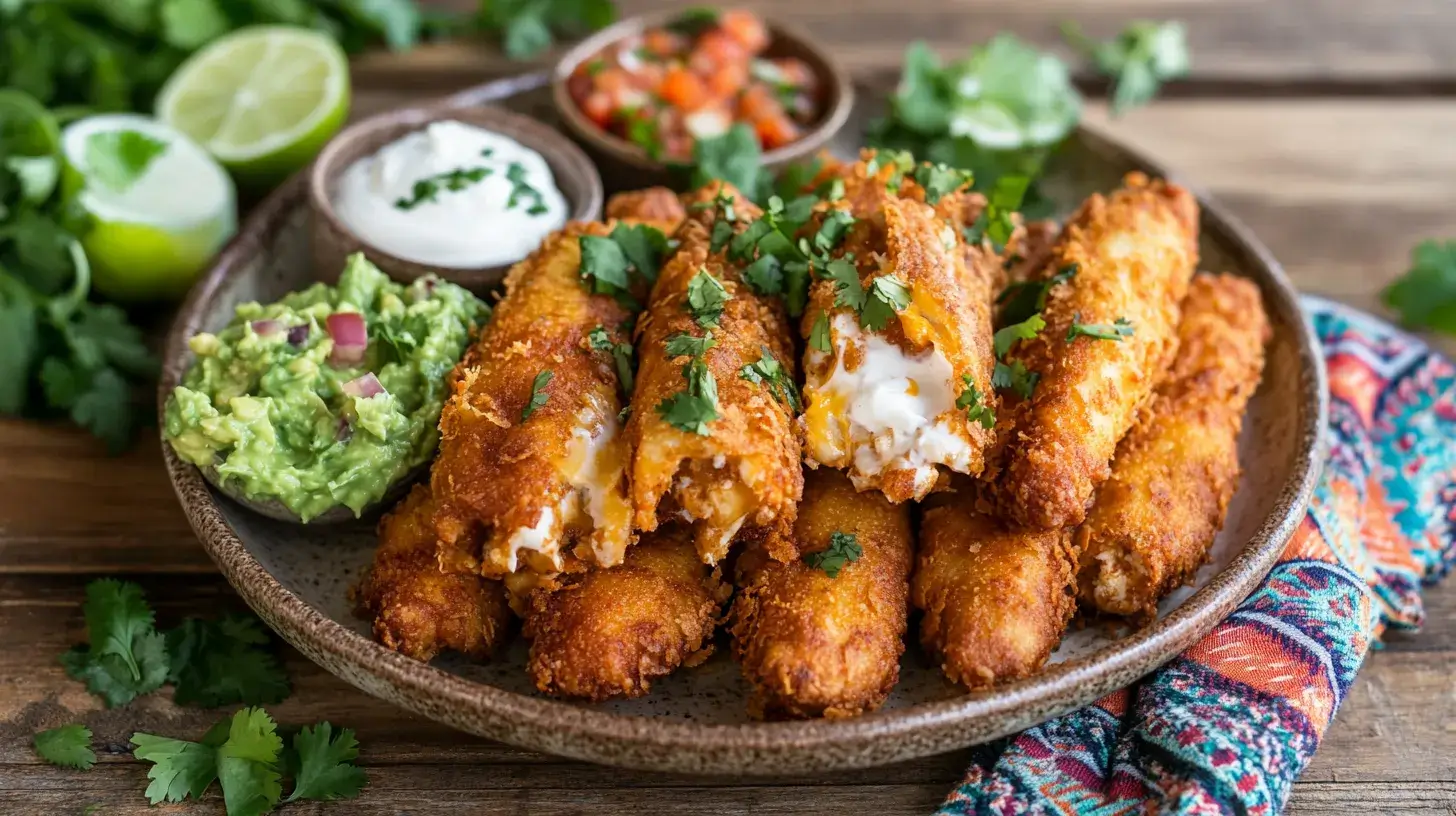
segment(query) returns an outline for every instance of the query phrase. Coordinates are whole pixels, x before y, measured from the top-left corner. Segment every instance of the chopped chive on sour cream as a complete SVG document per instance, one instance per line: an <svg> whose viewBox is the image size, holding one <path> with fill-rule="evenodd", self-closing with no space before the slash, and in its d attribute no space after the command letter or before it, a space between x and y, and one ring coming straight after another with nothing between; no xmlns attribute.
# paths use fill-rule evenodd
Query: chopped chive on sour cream
<svg viewBox="0 0 1456 816"><path fill-rule="evenodd" d="M340 178L334 202L335 211L346 226L371 245L407 260L453 268L469 268L510 264L524 258L551 232L566 224L568 206L541 154L506 136L455 120L436 122L391 143L347 168Z"/></svg>

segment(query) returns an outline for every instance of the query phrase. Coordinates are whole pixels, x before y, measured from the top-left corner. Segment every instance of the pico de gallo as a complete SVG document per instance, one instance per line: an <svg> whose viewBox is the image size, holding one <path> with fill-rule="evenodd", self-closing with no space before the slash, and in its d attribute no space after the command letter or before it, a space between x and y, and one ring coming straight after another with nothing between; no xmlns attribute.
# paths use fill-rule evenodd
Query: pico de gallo
<svg viewBox="0 0 1456 816"><path fill-rule="evenodd" d="M741 120L752 127L765 151L795 142L819 116L821 81L808 64L798 59L766 56L771 37L763 20L747 10L694 9L666 25L617 41L580 64L568 81L568 91L586 117L605 130L637 144L653 159L685 160L691 157L695 140L720 136Z"/></svg>

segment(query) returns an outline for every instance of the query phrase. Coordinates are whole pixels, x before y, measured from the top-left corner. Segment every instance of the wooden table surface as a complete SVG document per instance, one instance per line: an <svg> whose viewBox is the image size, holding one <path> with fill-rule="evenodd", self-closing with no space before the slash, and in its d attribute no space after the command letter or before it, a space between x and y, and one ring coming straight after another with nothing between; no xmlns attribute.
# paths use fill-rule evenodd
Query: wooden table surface
<svg viewBox="0 0 1456 816"><path fill-rule="evenodd" d="M1446 0L1088 0L836 0L790 3L761 0L744 3L812 30L861 78L892 78L906 42L921 36L948 54L1004 30L1051 47L1059 20L1076 17L1095 36L1109 36L1134 17L1186 21L1196 70L1155 104L1112 123L1097 102L1087 116L1211 191L1261 235L1301 288L1374 309L1382 285L1405 269L1410 247L1425 237L1456 237L1456 4ZM88 579L123 574L142 582L164 622L242 605L213 569L181 514L161 466L155 432L147 433L127 455L111 460L89 438L65 428L0 420L0 813L78 813L93 803L105 814L223 811L215 793L202 806L147 808L145 767L129 755L125 739L136 729L178 736L197 736L220 714L178 708L158 694L111 712L64 675L56 657L84 635L80 604ZM378 814L443 812L506 813L632 812L640 814L873 812L881 816L929 812L957 781L967 757L955 753L872 770L792 779L713 779L631 772L567 761L466 736L371 698L286 650L295 693L272 711L281 722L302 724L325 718L357 729L371 785L350 804L290 806L284 812ZM1428 625L1420 635L1394 635L1367 661L1319 753L1295 787L1290 813L1456 812L1456 586L1428 592ZM356 62L356 113L365 113L521 69L479 45L429 46L406 56L370 55ZM42 765L28 747L33 731L77 719L89 725L104 746L98 766L83 774ZM625 0L624 13L636 13L672 3Z"/></svg>

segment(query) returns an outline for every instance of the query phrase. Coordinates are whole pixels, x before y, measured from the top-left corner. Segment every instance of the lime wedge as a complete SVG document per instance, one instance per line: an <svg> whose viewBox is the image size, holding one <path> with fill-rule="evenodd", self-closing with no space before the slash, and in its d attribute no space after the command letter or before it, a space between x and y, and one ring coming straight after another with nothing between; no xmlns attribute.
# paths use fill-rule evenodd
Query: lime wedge
<svg viewBox="0 0 1456 816"><path fill-rule="evenodd" d="M161 122L136 114L106 114L81 119L66 127L60 136L65 165L62 178L62 193L91 217L81 242L91 263L94 289L112 299L127 301L174 299L183 295L218 250L236 231L236 196L232 180L218 162L192 140Z"/></svg>
<svg viewBox="0 0 1456 816"><path fill-rule="evenodd" d="M187 59L167 81L156 102L157 117L201 144L225 165L246 188L259 189L273 186L312 160L348 117L349 83L347 60L340 46L326 34L279 25L246 27L213 42Z"/></svg>

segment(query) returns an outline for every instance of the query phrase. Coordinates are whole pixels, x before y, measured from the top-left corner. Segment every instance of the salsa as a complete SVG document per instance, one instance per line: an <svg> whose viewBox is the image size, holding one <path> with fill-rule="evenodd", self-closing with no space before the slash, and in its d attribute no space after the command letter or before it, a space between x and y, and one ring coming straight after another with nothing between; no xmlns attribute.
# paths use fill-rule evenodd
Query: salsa
<svg viewBox="0 0 1456 816"><path fill-rule="evenodd" d="M202 468L213 468L221 484L235 487L251 500L278 500L306 522L341 504L358 514L414 468L430 460L439 441L438 421L447 392L447 374L462 356L474 329L488 317L488 307L462 287L425 276L406 286L392 281L360 254L351 255L336 287L320 283L267 305L249 301L238 306L230 323L218 333L199 333L188 340L196 361L167 401L163 434L180 457Z"/></svg>
<svg viewBox="0 0 1456 816"><path fill-rule="evenodd" d="M765 151L795 142L819 115L821 87L818 77L804 61L792 58L770 58L764 55L771 39L764 21L749 11L697 9L664 26L613 43L579 65L568 80L567 90L585 115L603 129L639 145L653 159L689 160L696 140L720 136L741 120L751 126Z"/></svg>

